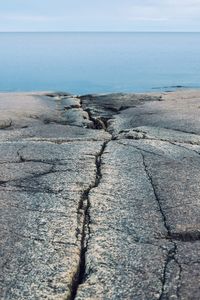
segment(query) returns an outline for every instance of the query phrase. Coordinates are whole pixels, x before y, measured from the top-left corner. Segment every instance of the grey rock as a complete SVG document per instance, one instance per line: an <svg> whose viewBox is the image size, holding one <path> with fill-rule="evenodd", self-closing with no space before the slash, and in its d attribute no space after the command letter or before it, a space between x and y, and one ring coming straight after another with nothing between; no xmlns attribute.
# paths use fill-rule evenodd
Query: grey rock
<svg viewBox="0 0 200 300"><path fill-rule="evenodd" d="M129 139L141 139L156 140L172 142L181 143L185 144L200 145L200 135L183 132L175 130L167 129L160 127L144 126L140 126L142 127L131 128L133 129L127 129L122 131L117 135L117 139L124 139L122 138Z"/></svg>
<svg viewBox="0 0 200 300"><path fill-rule="evenodd" d="M80 99L72 97L70 99L69 97L67 98L62 99L62 105L63 105L65 109L80 108L81 108L81 106Z"/></svg>
<svg viewBox="0 0 200 300"><path fill-rule="evenodd" d="M200 115L199 102L200 96L198 91L177 91L177 92L162 94L162 101L149 101L142 104L144 105L138 105L134 108L130 107L123 111L119 114L114 117L110 123L110 131L114 134L118 134L121 130L128 129L141 126L150 126L176 130L183 132L193 133L200 134Z"/></svg>
<svg viewBox="0 0 200 300"><path fill-rule="evenodd" d="M21 149L17 150L20 143L13 142L10 155L7 155L1 165L2 172L0 177L1 221L1 294L3 299L36 299L51 298L60 299L69 297L80 263L81 237L84 220L84 210L81 206L83 194L94 183L96 176L95 157L101 149L102 142L81 142L61 145L47 142L32 142L22 143ZM16 150L16 155L13 155L12 149Z"/></svg>
<svg viewBox="0 0 200 300"><path fill-rule="evenodd" d="M62 92L50 92L22 94L0 94L0 214L0 295L1 299L109 299L166 300L170 299L197 300L200 294L200 262L199 258L200 244L200 183L199 179L200 165L200 128L199 91L183 90L172 93L154 94L110 94L77 96Z"/></svg>
<svg viewBox="0 0 200 300"><path fill-rule="evenodd" d="M164 271L164 265L167 258L168 248L173 246L166 240L167 232L164 226L158 203L155 197L154 192L145 170L142 155L134 148L125 147L114 141L109 143L105 151L102 160L102 178L98 187L92 190L89 197L91 205L90 211L91 219L89 243L87 248L86 281L79 287L77 299L92 299L95 294L96 299L159 299L162 289L162 275Z"/></svg>
<svg viewBox="0 0 200 300"><path fill-rule="evenodd" d="M112 117L116 114L118 114L124 110L131 107L135 107L136 105L140 105L146 102L151 101L159 101L163 98L159 95L136 94L114 93L112 94L93 95L89 95L81 96L80 98L82 103L82 107L86 110L90 112L94 118L102 119L103 120L107 120L112 119Z"/></svg>

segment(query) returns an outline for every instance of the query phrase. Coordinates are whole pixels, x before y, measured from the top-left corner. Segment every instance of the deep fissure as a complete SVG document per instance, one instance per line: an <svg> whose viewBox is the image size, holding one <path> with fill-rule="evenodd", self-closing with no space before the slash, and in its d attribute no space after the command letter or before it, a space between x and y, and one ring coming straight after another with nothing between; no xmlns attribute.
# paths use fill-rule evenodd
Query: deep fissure
<svg viewBox="0 0 200 300"><path fill-rule="evenodd" d="M77 297L76 296L79 286L80 285L85 282L87 276L86 269L86 254L90 237L90 225L91 221L90 216L90 205L89 195L91 191L99 185L102 177L101 166L102 168L102 155L104 154L106 147L109 142L110 141L105 141L102 146L100 151L96 156L95 160L96 170L96 175L95 180L93 185L92 185L86 190L83 192L79 205L78 212L79 214L81 209L82 210L84 214L84 218L83 222L82 231L78 233L81 235L81 249L79 267L78 265L77 271L72 282L71 295L69 299L69 300L73 300Z"/></svg>

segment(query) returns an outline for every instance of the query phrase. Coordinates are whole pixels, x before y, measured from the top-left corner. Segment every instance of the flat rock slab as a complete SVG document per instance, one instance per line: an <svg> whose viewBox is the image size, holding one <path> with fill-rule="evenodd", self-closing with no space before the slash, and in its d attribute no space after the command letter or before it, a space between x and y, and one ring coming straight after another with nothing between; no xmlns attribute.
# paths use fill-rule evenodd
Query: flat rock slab
<svg viewBox="0 0 200 300"><path fill-rule="evenodd" d="M200 134L200 95L200 91L177 91L179 92L166 93L162 94L162 101L158 101L152 98L153 101L149 101L144 103L144 105L138 105L134 108L130 107L130 108L122 111L119 115L115 116L110 125L110 129L113 133L118 134L121 130L141 126L152 126L162 128L177 130L184 132Z"/></svg>
<svg viewBox="0 0 200 300"><path fill-rule="evenodd" d="M62 92L56 93L47 92L37 93L0 94L0 209L1 213L0 228L0 299L105 299L166 300L171 299L200 300L200 224L199 220L200 212L200 91L182 90L177 92L158 94L110 94L77 96Z"/></svg>

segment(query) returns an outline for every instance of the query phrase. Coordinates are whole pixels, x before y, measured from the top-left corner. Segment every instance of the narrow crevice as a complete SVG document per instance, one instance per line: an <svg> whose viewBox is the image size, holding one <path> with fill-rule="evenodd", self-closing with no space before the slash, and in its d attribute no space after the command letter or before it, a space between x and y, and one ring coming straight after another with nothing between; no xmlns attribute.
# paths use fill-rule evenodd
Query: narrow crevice
<svg viewBox="0 0 200 300"><path fill-rule="evenodd" d="M103 130L107 131L108 125L108 123L107 123L109 119L108 119L104 117L100 117L96 118L92 116L91 110L88 108L83 111L86 111L88 114L90 122L91 121L92 121L94 128L95 129L99 129L97 130L105 129Z"/></svg>
<svg viewBox="0 0 200 300"><path fill-rule="evenodd" d="M186 232L181 232L171 233L170 235L171 239L178 241L186 242L190 242L191 243L196 241L200 241L200 232L198 231L188 231Z"/></svg>
<svg viewBox="0 0 200 300"><path fill-rule="evenodd" d="M196 153L198 155L200 155L200 152L199 152L194 149L186 148L188 147L184 146L179 142L171 142L169 141L167 142L175 146L183 149L188 151ZM183 144L186 144L194 146L200 146L200 145L192 143L188 143L186 142Z"/></svg>
<svg viewBox="0 0 200 300"><path fill-rule="evenodd" d="M4 164L8 163L9 164L15 164L24 162L25 163L36 163L40 164L49 165L51 166L56 164L57 165L62 165L64 164L59 164L57 163L61 161L62 160L55 161L57 160L51 160L47 161L49 160L35 159L30 159L24 158L21 154L20 156L20 161L16 162L17 161L9 162L2 163Z"/></svg>
<svg viewBox="0 0 200 300"><path fill-rule="evenodd" d="M183 133L197 135L197 133L193 131L189 131L183 130L176 128L174 129L166 127L163 127L164 129L177 131Z"/></svg>
<svg viewBox="0 0 200 300"><path fill-rule="evenodd" d="M161 205L160 200L154 185L152 177L148 169L147 165L145 161L145 156L141 152L143 164L145 172L149 181L151 184L154 194L156 200L158 205L159 210L161 214L163 220L164 226L167 232L168 236L170 236L170 229L167 223L167 220Z"/></svg>
<svg viewBox="0 0 200 300"><path fill-rule="evenodd" d="M93 123L93 129L97 129L100 130L102 129L106 131L107 133L108 129L108 121L112 118L110 117L102 117L104 116L94 117L93 115L90 108L84 108L83 101L82 102L83 97L78 98L80 99L80 103L82 110L88 113L89 120ZM114 111L115 113L116 115L116 111ZM111 109L110 107L109 109Z"/></svg>
<svg viewBox="0 0 200 300"><path fill-rule="evenodd" d="M167 291L165 290L166 286L167 279L168 267L171 261L175 259L176 249L176 245L177 244L173 243L173 247L168 251L164 266L163 270L162 281L162 287L160 295L159 300L167 300Z"/></svg>
<svg viewBox="0 0 200 300"><path fill-rule="evenodd" d="M181 281L182 272L182 268L176 257L177 251L177 245L175 241L175 236L171 233L169 225L167 224L167 220L164 212L158 195L151 175L149 171L145 160L145 157L141 152L144 169L148 179L151 184L154 194L155 198L157 202L160 213L161 214L164 226L167 232L167 237L166 237L172 244L173 245L169 250L167 254L163 271L162 284L161 294L160 295L159 300L167 300L168 298L167 291L166 291L168 267L170 262L173 261L176 263L179 269L179 274L177 288L177 296L178 300L180 297L179 293Z"/></svg>
<svg viewBox="0 0 200 300"><path fill-rule="evenodd" d="M93 137L95 138L90 137L92 138L88 138L84 137L86 138L81 138L67 139L69 140L65 139L60 140L56 139L55 140L51 139L38 139L32 138L27 140L33 142L43 142L55 144L59 145L63 144L80 143L80 144L83 143L88 142L103 141L103 139L97 138ZM72 126L71 124L70 126Z"/></svg>
<svg viewBox="0 0 200 300"><path fill-rule="evenodd" d="M30 171L30 174L31 175L16 179L10 179L6 181L2 181L2 184L17 183L15 184L17 185L13 184L13 186L20 186L22 185L20 184L27 183L28 183L33 180L40 178L40 177L55 173L61 173L65 172L65 170L59 171L61 170L54 170L55 165L50 165L51 167L50 166L49 170L39 173L31 173ZM23 188L23 185L22 186Z"/></svg>
<svg viewBox="0 0 200 300"><path fill-rule="evenodd" d="M126 147L130 147L134 148L139 151L141 152L141 151L146 153L149 154L156 156L163 157L163 155L155 152L144 149L135 145L129 144L125 144L121 142L119 141L121 140L117 140L117 143L120 145L122 145Z"/></svg>
<svg viewBox="0 0 200 300"><path fill-rule="evenodd" d="M95 160L96 170L95 180L93 184L87 189L84 191L81 197L77 213L78 217L83 213L83 225L81 231L78 227L77 232L77 239L80 235L81 237L80 241L81 245L80 256L80 261L78 266L77 271L72 281L71 294L68 300L74 300L76 297L79 286L80 285L84 283L87 278L88 275L86 271L86 255L90 238L90 226L91 222L90 211L90 201L89 196L91 192L93 189L98 187L101 181L102 175L101 166L102 168L102 155L104 154L106 147L109 142L110 141L107 141L103 143L103 144L100 151L96 156Z"/></svg>
<svg viewBox="0 0 200 300"><path fill-rule="evenodd" d="M20 185L10 185L6 186L6 184L2 184L1 189L1 191L8 192L19 192L32 194L36 194L40 193L54 195L59 195L63 192L63 188L56 190L50 189L45 187L40 189L39 187L29 187L25 186L18 184Z"/></svg>
<svg viewBox="0 0 200 300"><path fill-rule="evenodd" d="M19 160L7 161L0 162L0 165L7 164L18 164L23 162L28 163L38 163L48 165L56 165L61 166L65 165L68 161L72 161L71 160L70 158L66 159L34 159L29 159L22 156L24 155L16 153L18 154ZM82 159L77 158L77 160L81 160L82 162Z"/></svg>
<svg viewBox="0 0 200 300"><path fill-rule="evenodd" d="M173 242L173 247L168 251L167 256L164 267L162 281L162 288L159 300L167 300L169 299L168 290L167 292L168 284L168 273L170 268L169 265L172 261L176 264L179 270L178 273L177 283L176 288L176 293L177 299L180 299L180 291L182 275L182 267L180 263L178 261L176 257L177 253L177 246L175 242L171 240L172 244Z"/></svg>

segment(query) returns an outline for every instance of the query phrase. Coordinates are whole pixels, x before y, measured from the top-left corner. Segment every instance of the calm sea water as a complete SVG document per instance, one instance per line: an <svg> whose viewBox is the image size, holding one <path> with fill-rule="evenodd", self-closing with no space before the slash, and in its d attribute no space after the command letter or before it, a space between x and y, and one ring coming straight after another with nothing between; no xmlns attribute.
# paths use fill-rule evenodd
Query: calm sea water
<svg viewBox="0 0 200 300"><path fill-rule="evenodd" d="M143 91L170 90L173 86L196 87L200 87L200 33L0 33L0 91L23 91L46 90L61 90L81 94L95 92L119 92L117 91L130 92L135 91L139 92Z"/></svg>

